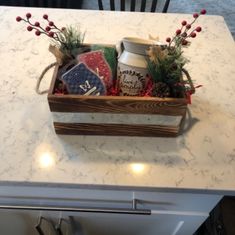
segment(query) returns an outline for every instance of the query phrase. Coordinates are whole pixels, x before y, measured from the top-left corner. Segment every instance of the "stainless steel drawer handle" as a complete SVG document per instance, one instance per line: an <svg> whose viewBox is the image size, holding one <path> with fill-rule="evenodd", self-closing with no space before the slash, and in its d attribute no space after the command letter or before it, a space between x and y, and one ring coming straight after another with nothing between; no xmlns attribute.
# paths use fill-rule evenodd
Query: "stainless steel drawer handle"
<svg viewBox="0 0 235 235"><path fill-rule="evenodd" d="M61 227L63 223L66 223L69 227L70 225L69 221L68 221L65 219L60 217L57 224L55 225L55 229L57 233L57 235L63 235L63 233Z"/></svg>
<svg viewBox="0 0 235 235"><path fill-rule="evenodd" d="M37 224L35 227L35 228L37 231L39 235L44 235L44 233L41 228L41 223L43 218L41 217L43 216L40 216Z"/></svg>
<svg viewBox="0 0 235 235"><path fill-rule="evenodd" d="M82 212L101 213L107 213L124 214L143 215L151 215L151 210L147 209L137 209L137 204L138 200L137 199L133 199L131 203L132 203L132 208L105 208L85 207L62 207L42 206L16 205L0 205L0 209L6 209L25 210L33 210L46 211L50 211L77 212Z"/></svg>
<svg viewBox="0 0 235 235"><path fill-rule="evenodd" d="M62 230L61 232L61 228L62 218L60 218L58 222L59 223L55 225L55 229L58 235L63 235Z"/></svg>
<svg viewBox="0 0 235 235"><path fill-rule="evenodd" d="M55 233L56 231L52 222L46 218L41 216L39 216L38 221L35 227L35 228L39 235L46 235L46 232L45 234L42 228L42 225L43 221L49 224L51 228ZM57 235L57 233L55 234ZM59 233L58 235L60 235ZM63 235L62 233L61 235Z"/></svg>

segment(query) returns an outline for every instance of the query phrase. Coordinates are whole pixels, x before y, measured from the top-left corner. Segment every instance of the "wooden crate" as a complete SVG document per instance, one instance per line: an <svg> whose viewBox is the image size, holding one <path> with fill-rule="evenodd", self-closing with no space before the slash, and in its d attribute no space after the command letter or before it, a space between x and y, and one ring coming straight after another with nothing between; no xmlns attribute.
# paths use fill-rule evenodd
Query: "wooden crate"
<svg viewBox="0 0 235 235"><path fill-rule="evenodd" d="M183 126L187 107L187 98L166 98L144 97L113 96L91 96L69 95L55 95L54 90L59 67L56 67L53 76L48 95L48 101L51 112L70 113L101 113L124 114L144 114L172 116L179 116L181 121L176 125L165 125L143 124L139 124L101 123L93 123L65 122L53 122L56 134L75 135L102 135L125 136L155 136L174 137L180 134Z"/></svg>

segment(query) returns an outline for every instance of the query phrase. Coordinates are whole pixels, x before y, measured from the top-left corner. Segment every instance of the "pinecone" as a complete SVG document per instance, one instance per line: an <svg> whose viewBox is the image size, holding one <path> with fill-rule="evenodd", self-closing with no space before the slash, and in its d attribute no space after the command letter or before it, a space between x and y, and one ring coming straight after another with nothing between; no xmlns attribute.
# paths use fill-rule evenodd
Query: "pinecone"
<svg viewBox="0 0 235 235"><path fill-rule="evenodd" d="M162 82L158 82L154 84L152 92L152 96L163 98L165 97L169 97L170 95L170 90L169 86L165 83Z"/></svg>

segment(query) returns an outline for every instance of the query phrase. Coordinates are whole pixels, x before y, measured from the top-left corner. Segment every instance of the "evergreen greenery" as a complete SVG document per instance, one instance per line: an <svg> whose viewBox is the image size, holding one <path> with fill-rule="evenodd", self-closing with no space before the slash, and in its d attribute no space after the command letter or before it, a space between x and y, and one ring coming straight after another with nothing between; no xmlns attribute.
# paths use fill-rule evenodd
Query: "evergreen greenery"
<svg viewBox="0 0 235 235"><path fill-rule="evenodd" d="M66 55L69 56L75 57L79 52L79 48L81 47L84 40L85 34L80 32L81 31L77 28L72 26L67 26L69 27L64 28L58 33L57 33L59 45L61 52Z"/></svg>
<svg viewBox="0 0 235 235"><path fill-rule="evenodd" d="M189 61L183 56L183 53L181 49L181 46L177 47L170 47L152 46L155 47L159 47L155 55L156 56L155 60L148 59L148 67L149 71L154 83L162 82L169 86L171 92L171 96L178 96L181 94L185 87L183 85L184 81L182 79L182 70L183 66ZM163 52L164 56L159 56L158 52L160 50Z"/></svg>
<svg viewBox="0 0 235 235"><path fill-rule="evenodd" d="M206 14L206 10L202 9L200 13L193 13L193 21L189 24L185 19L181 23L181 28L176 30L175 34L171 39L170 37L166 38L167 45L163 46L155 45L151 46L147 52L148 57L147 60L149 73L152 78L154 84L152 89L157 89L165 84L170 90L170 96L175 97L181 97L187 91L194 89L192 81L187 81L183 80L182 72L187 71L183 68L189 60L184 57L182 48L190 45L188 39L195 38L199 32L203 29L199 26L193 29L192 30L192 26L200 15ZM159 91L152 90L152 94L159 94ZM161 86L156 85L157 83L161 83ZM190 86L187 85L190 84Z"/></svg>

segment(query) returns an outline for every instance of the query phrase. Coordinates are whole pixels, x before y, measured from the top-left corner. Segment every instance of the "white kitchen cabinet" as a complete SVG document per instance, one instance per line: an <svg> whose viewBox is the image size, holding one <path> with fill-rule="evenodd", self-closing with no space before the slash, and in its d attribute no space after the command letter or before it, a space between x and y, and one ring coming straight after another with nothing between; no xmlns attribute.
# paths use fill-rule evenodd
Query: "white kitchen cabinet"
<svg viewBox="0 0 235 235"><path fill-rule="evenodd" d="M165 212L159 211L149 216L145 215L127 215L105 214L86 214L74 215L75 220L78 221L83 229L83 234L92 235L153 235L159 234L160 235L187 235L192 234L197 228L198 224L200 224L206 219L207 215L185 215L178 212L173 213L164 211Z"/></svg>
<svg viewBox="0 0 235 235"><path fill-rule="evenodd" d="M13 210L0 210L0 219L4 218L0 224L0 230L7 229L6 224L11 225L12 221L17 221L18 231L22 230L22 233L17 234L27 235L38 234L34 228L40 215L50 220L55 225L61 217L68 221L73 218L76 226L79 225L82 232L78 233L80 235L106 235L110 234L115 235L133 235L188 235L193 234L200 225L205 221L213 207L218 203L222 196L216 195L189 193L159 192L153 192L145 190L117 189L78 188L44 187L23 186L7 187L0 187L1 192L0 205L13 205ZM138 215L122 214L86 212L75 212L69 209L66 212L63 208L79 208L83 207L90 208L99 208L118 209L123 208L128 209L132 209L132 198L138 199L137 209L146 210L151 210L151 215ZM32 211L14 210L14 205L25 206L46 207L53 207L62 208L56 211ZM64 223L63 225L67 231L66 235L71 231L71 224ZM16 233L10 231L15 228L9 227L9 233L4 232L4 235L12 235ZM50 234L49 231L46 235Z"/></svg>
<svg viewBox="0 0 235 235"><path fill-rule="evenodd" d="M126 235L124 234L133 235L188 235L193 233L197 228L198 224L200 224L206 219L207 215L205 214L183 214L179 212L156 211L151 215L136 215L114 214L86 213L78 213L68 212L64 213L47 211L42 213L34 211L23 211L9 210L5 211L1 210L0 215L0 234L9 235L39 235L34 226L38 223L38 217L41 215L51 222L43 221L42 225L42 229L46 235L55 235L56 233L53 227L57 224L61 215L68 223L63 224L63 230L66 235L72 234L72 230L69 218L73 218L75 223L75 227L80 227L78 234L85 235Z"/></svg>
<svg viewBox="0 0 235 235"><path fill-rule="evenodd" d="M5 235L34 235L38 234L35 228L35 226L37 223L37 215L38 213L34 211L28 211L8 210L0 210L0 234ZM49 227L48 229L48 235L50 234Z"/></svg>

